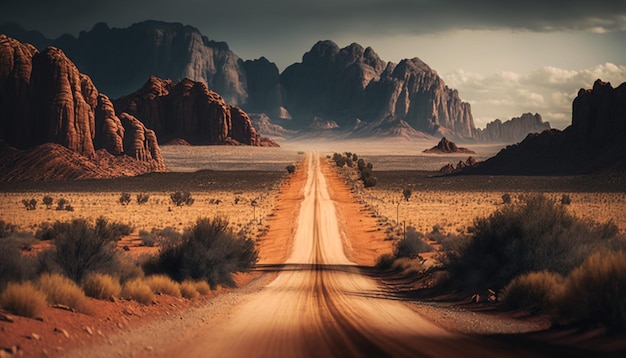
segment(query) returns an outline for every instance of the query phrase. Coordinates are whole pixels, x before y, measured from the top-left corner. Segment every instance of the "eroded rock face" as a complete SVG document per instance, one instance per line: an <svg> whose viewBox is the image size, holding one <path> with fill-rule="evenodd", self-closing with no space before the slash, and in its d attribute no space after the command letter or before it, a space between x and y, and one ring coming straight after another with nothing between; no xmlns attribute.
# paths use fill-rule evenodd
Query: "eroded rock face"
<svg viewBox="0 0 626 358"><path fill-rule="evenodd" d="M521 141L530 133L540 133L551 128L549 122L543 122L541 115L537 113L533 114L529 113L524 113L519 117L515 117L504 122L498 119L487 124L485 129L476 129L476 139L485 142L508 143L516 143Z"/></svg>
<svg viewBox="0 0 626 358"><path fill-rule="evenodd" d="M203 83L185 79L176 84L169 80L165 80L152 76L141 89L131 95L125 96L115 101L115 107L118 113L127 112L154 129L159 139L165 142L177 138L181 138L194 145L233 144L261 145L260 138L257 134L247 114L240 108L228 105L219 94L208 89Z"/></svg>
<svg viewBox="0 0 626 358"><path fill-rule="evenodd" d="M141 146L151 155L137 155L133 146L127 146L124 141L125 135L130 132L116 116L111 103L106 96L100 95L89 77L80 73L76 67L59 48L49 47L40 53L31 46L22 44L15 40L5 37L0 37L0 58L1 62L0 79L0 93L8 95L0 100L0 112L3 116L0 138L19 149L28 149L48 143L56 143L92 161L97 160L97 149L104 148L114 155L128 154L157 170L166 170L154 134L144 127L145 139Z"/></svg>

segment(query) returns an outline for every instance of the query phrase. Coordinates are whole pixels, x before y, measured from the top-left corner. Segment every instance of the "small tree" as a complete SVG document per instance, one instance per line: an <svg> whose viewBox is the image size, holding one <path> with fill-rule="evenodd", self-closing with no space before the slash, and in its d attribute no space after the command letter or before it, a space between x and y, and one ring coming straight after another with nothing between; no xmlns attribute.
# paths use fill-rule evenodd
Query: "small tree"
<svg viewBox="0 0 626 358"><path fill-rule="evenodd" d="M131 199L131 195L128 193L127 192L123 192L119 198L119 203L124 206L128 205L130 203Z"/></svg>
<svg viewBox="0 0 626 358"><path fill-rule="evenodd" d="M510 194L506 193L502 195L502 199L504 204L510 204L511 202L511 198Z"/></svg>
<svg viewBox="0 0 626 358"><path fill-rule="evenodd" d="M64 210L66 209L66 205L68 205L70 204L69 201L64 198L61 198L57 201L57 205L56 210Z"/></svg>
<svg viewBox="0 0 626 358"><path fill-rule="evenodd" d="M138 193L136 197L137 204L140 205L147 203L149 199L149 195L144 193Z"/></svg>
<svg viewBox="0 0 626 358"><path fill-rule="evenodd" d="M412 194L412 193L411 189L407 188L406 187L403 191L403 195L406 201L408 202Z"/></svg>
<svg viewBox="0 0 626 358"><path fill-rule="evenodd" d="M26 209L27 210L36 210L37 200L33 198L29 200L27 199L23 199L22 202Z"/></svg>
<svg viewBox="0 0 626 358"><path fill-rule="evenodd" d="M44 196L42 201L45 206L46 204L47 210L48 208L49 210L53 203L53 198L50 196Z"/></svg>
<svg viewBox="0 0 626 358"><path fill-rule="evenodd" d="M293 174L295 172L296 168L296 166L292 164L291 164L287 166L286 169L287 170L289 174Z"/></svg>
<svg viewBox="0 0 626 358"><path fill-rule="evenodd" d="M177 206L181 206L185 205L189 206L193 204L195 200L192 197L191 193L189 192L184 192L178 191L176 192L171 194L170 197L172 202Z"/></svg>

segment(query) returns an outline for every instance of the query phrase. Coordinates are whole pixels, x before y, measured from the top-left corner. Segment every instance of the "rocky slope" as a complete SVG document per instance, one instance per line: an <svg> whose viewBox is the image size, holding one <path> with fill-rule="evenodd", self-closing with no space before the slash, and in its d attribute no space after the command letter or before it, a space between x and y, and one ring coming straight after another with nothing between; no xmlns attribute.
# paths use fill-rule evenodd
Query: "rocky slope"
<svg viewBox="0 0 626 358"><path fill-rule="evenodd" d="M471 154L475 154L475 152L466 148L462 147L458 147L455 143L449 140L444 136L437 145L429 149L424 150L423 153L440 154L460 153Z"/></svg>
<svg viewBox="0 0 626 358"><path fill-rule="evenodd" d="M356 43L342 49L331 41L320 41L308 52L304 55L302 61L287 68L281 75L285 105L295 119L308 120L317 117L337 122L341 126L349 125L357 119L366 122L381 120L403 120L417 130L432 134L439 133L443 130L461 138L471 138L475 127L472 119L470 105L460 100L458 92L447 87L437 73L417 58L403 60L398 64L383 62L372 48L364 48Z"/></svg>
<svg viewBox="0 0 626 358"><path fill-rule="evenodd" d="M0 112L2 116L0 138L8 144L19 149L30 149L36 146L48 143L56 143L89 160L96 160L98 149L105 148L115 155L127 155L150 171L161 171L166 169L153 133L140 123L131 121L122 121L111 115L112 107L106 96L101 96L89 77L81 73L60 49L51 47L39 52L32 46L0 34Z"/></svg>
<svg viewBox="0 0 626 358"><path fill-rule="evenodd" d="M540 133L551 128L549 122L543 122L541 115L537 113L533 114L529 113L524 113L519 117L515 117L504 122L498 119L491 122L486 125L485 129L477 129L474 135L477 141L500 143L517 143L521 141L530 133Z"/></svg>
<svg viewBox="0 0 626 358"><path fill-rule="evenodd" d="M156 134L161 141L166 142L179 137L194 145L234 144L259 145L276 145L274 143L257 135L249 117L242 109L227 104L223 98L217 93L208 89L204 83L185 79L177 83L151 76L142 88L131 94L120 98L114 101L117 113L128 113L155 130Z"/></svg>
<svg viewBox="0 0 626 358"><path fill-rule="evenodd" d="M626 164L626 115L626 82L615 88L599 79L594 82L593 89L581 89L573 102L572 124L563 131L547 130L539 134L531 134L519 144L507 147L495 156L481 163L473 169L464 171L466 173L497 174L549 175L572 174L585 174L608 170L626 170Z"/></svg>

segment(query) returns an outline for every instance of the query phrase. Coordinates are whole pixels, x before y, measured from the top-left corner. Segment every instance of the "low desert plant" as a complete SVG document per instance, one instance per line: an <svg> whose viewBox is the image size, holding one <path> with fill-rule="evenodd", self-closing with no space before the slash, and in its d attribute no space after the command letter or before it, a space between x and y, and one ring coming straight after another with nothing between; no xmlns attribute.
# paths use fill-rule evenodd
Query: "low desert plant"
<svg viewBox="0 0 626 358"><path fill-rule="evenodd" d="M5 220L0 220L0 238L4 238L10 235L14 232L16 231L17 227L16 225L13 225L4 221Z"/></svg>
<svg viewBox="0 0 626 358"><path fill-rule="evenodd" d="M16 239L11 237L0 239L0 291L10 282L24 281L35 277L35 260L28 256L23 255L20 250L20 245Z"/></svg>
<svg viewBox="0 0 626 358"><path fill-rule="evenodd" d="M617 252L598 252L592 255L579 267L572 271L566 279L562 293L555 300L555 307L554 316L557 321L565 323L600 323L614 330L625 331L626 325L626 250Z"/></svg>
<svg viewBox="0 0 626 358"><path fill-rule="evenodd" d="M131 196L129 193L125 192L123 192L120 196L118 200L121 205L125 206L129 204L131 200Z"/></svg>
<svg viewBox="0 0 626 358"><path fill-rule="evenodd" d="M211 289L209 285L206 281L194 281L195 288L200 295L208 295L211 291Z"/></svg>
<svg viewBox="0 0 626 358"><path fill-rule="evenodd" d="M395 256L391 254L384 254L380 256L379 256L376 261L376 267L382 270L390 269L392 267L393 263L395 260Z"/></svg>
<svg viewBox="0 0 626 358"><path fill-rule="evenodd" d="M144 278L144 282L149 286L154 293L159 294L164 294L175 297L181 297L181 293L179 284L166 275L152 275Z"/></svg>
<svg viewBox="0 0 626 358"><path fill-rule="evenodd" d="M289 174L293 174L295 172L296 168L296 166L292 164L291 164L287 166L286 169Z"/></svg>
<svg viewBox="0 0 626 358"><path fill-rule="evenodd" d="M154 247L158 240L156 235L150 232L144 230L140 230L139 235L143 246L150 247Z"/></svg>
<svg viewBox="0 0 626 358"><path fill-rule="evenodd" d="M66 205L69 205L70 203L67 199L63 198L61 198L57 201L57 205L56 210L62 211L60 210L66 210Z"/></svg>
<svg viewBox="0 0 626 358"><path fill-rule="evenodd" d="M154 270L158 273L164 273L180 282L186 279L206 280L213 289L219 285L234 286L234 281L232 277L234 273L247 271L256 263L258 256L254 241L249 238L240 237L229 228L228 221L222 218L202 218L197 220L196 224L187 230L178 244L163 248L160 252Z"/></svg>
<svg viewBox="0 0 626 358"><path fill-rule="evenodd" d="M42 274L37 281L37 286L42 292L46 294L46 300L51 304L61 304L72 308L83 313L89 313L91 310L89 302L81 288L74 282L68 278L58 274Z"/></svg>
<svg viewBox="0 0 626 358"><path fill-rule="evenodd" d="M197 289L196 290L196 285L194 281L186 280L180 283L180 292L182 296L182 297L193 300L194 299L198 298L200 295Z"/></svg>
<svg viewBox="0 0 626 358"><path fill-rule="evenodd" d="M33 198L29 200L27 199L23 199L22 202L25 207L25 209L29 211L32 210L36 210L37 202L37 200Z"/></svg>
<svg viewBox="0 0 626 358"><path fill-rule="evenodd" d="M43 197L42 201L45 206L46 204L46 208L49 210L53 203L53 198L50 196L47 195Z"/></svg>
<svg viewBox="0 0 626 358"><path fill-rule="evenodd" d="M561 198L561 204L564 205L570 205L571 203L571 199L569 195L567 194L563 194Z"/></svg>
<svg viewBox="0 0 626 358"><path fill-rule="evenodd" d="M181 206L185 205L189 206L193 204L195 200L193 198L190 192L184 191L186 192L177 191L177 192L170 194L170 198L173 203L177 206Z"/></svg>
<svg viewBox="0 0 626 358"><path fill-rule="evenodd" d="M406 230L405 236L397 242L394 246L394 256L397 258L408 258L412 259L418 257L420 253L433 251L433 248L427 243L423 240L423 236L421 233L417 232L415 228L408 226Z"/></svg>
<svg viewBox="0 0 626 358"><path fill-rule="evenodd" d="M46 295L35 287L31 281L17 283L13 282L8 284L6 288L0 294L0 307L14 314L26 317L34 318L40 316L43 311L47 306Z"/></svg>
<svg viewBox="0 0 626 358"><path fill-rule="evenodd" d="M506 193L502 195L502 200L504 204L511 204L511 198L510 194Z"/></svg>
<svg viewBox="0 0 626 358"><path fill-rule="evenodd" d="M533 312L546 312L550 310L554 297L562 290L563 282L562 276L550 272L545 271L541 272L532 272L515 278L504 288L501 298L504 307L510 309L524 309Z"/></svg>
<svg viewBox="0 0 626 358"><path fill-rule="evenodd" d="M135 278L124 283L121 294L123 298L136 301L145 305L152 303L154 299L154 294L151 288L140 278Z"/></svg>
<svg viewBox="0 0 626 358"><path fill-rule="evenodd" d="M108 274L96 273L89 273L82 282L82 287L86 295L90 297L102 300L110 299L113 297L119 297L121 293L121 286L118 279Z"/></svg>
<svg viewBox="0 0 626 358"><path fill-rule="evenodd" d="M138 205L142 205L148 202L149 198L150 198L149 194L141 193L140 193L136 195L136 200Z"/></svg>

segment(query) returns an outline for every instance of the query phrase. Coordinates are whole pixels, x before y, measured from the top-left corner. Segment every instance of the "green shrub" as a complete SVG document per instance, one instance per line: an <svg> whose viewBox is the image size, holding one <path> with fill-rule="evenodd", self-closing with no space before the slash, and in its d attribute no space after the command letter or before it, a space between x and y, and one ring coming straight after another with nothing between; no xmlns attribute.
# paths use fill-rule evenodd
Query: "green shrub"
<svg viewBox="0 0 626 358"><path fill-rule="evenodd" d="M82 313L89 313L91 309L89 302L81 288L77 284L66 277L58 274L42 274L37 281L37 286L42 292L46 294L46 300L51 304L61 304L73 308Z"/></svg>
<svg viewBox="0 0 626 358"><path fill-rule="evenodd" d="M563 279L560 275L544 271L542 272L533 272L519 276L512 280L503 290L501 299L504 307L510 309L525 309L532 312L547 312L551 308L554 298L562 289L563 283Z"/></svg>
<svg viewBox="0 0 626 358"><path fill-rule="evenodd" d="M253 239L237 236L228 226L228 221L221 218L215 218L211 220L207 218L200 218L195 225L185 232L180 243L161 249L155 268L157 272L166 274L180 282L186 279L206 280L213 289L219 285L234 286L232 275L237 272L243 272L248 270L256 263L258 256Z"/></svg>
<svg viewBox="0 0 626 358"><path fill-rule="evenodd" d="M564 288L561 295L556 298L554 315L556 320L565 323L600 323L612 329L622 331L626 330L626 250L617 252L599 252L592 255L579 267L572 271L570 275L566 278Z"/></svg>
<svg viewBox="0 0 626 358"><path fill-rule="evenodd" d="M404 237L397 242L394 246L394 256L397 258L408 258L413 259L418 257L420 253L433 251L433 248L427 243L423 240L423 235L417 231L414 227L408 226L406 230Z"/></svg>
<svg viewBox="0 0 626 358"><path fill-rule="evenodd" d="M121 286L118 280L111 275L99 273L89 273L82 282L82 287L86 295L90 297L102 300L110 299L113 297L119 297L121 293Z"/></svg>
<svg viewBox="0 0 626 358"><path fill-rule="evenodd" d="M581 264L590 253L600 250L626 248L626 240L620 236L617 228L613 223L600 224L574 217L567 212L567 207L556 203L541 195L531 195L522 203L514 205L506 205L488 217L475 219L473 232L464 245L443 255L442 262L449 273L450 279L447 283L454 287L462 289L483 290L489 289L500 290L516 277L531 272L548 271L557 273L564 276Z"/></svg>
<svg viewBox="0 0 626 358"><path fill-rule="evenodd" d="M35 287L32 282L24 282L18 283L12 282L7 285L0 295L0 307L14 314L26 317L34 318L40 316L43 311L47 306L46 295Z"/></svg>
<svg viewBox="0 0 626 358"><path fill-rule="evenodd" d="M150 287L140 278L135 278L124 283L122 287L122 297L126 299L133 300L145 305L152 303L154 299L154 294Z"/></svg>
<svg viewBox="0 0 626 358"><path fill-rule="evenodd" d="M177 297L181 297L180 287L178 283L174 282L171 278L165 275L152 275L144 278L144 282L149 286L154 293L159 294L165 294L171 296Z"/></svg>

